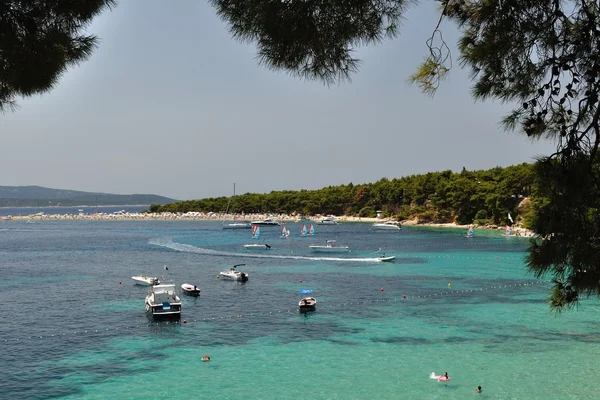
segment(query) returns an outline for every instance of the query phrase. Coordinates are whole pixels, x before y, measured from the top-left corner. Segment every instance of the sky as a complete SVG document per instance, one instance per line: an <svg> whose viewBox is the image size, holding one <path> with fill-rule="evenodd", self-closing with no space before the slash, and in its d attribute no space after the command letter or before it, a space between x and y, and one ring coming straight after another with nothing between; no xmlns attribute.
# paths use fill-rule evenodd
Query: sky
<svg viewBox="0 0 600 400"><path fill-rule="evenodd" d="M506 133L498 123L511 106L489 101L475 103L470 94L469 74L457 64L458 52L452 45L454 67L433 98L426 95L406 80L428 54L425 42L440 16L432 1L410 8L398 38L356 51L363 64L351 82L328 87L319 82L307 81L265 68L257 63L255 46L234 41L226 25L205 1L120 0L117 7L100 15L86 31L100 37L99 47L88 61L70 69L50 93L19 100L20 110L0 115L0 130L2 151L0 185L37 185L54 188L123 194L153 193L181 200L231 195L234 181L237 193L308 189L340 184L373 182L382 179L443 170L484 169L533 161L538 156L553 152L553 142L532 142L519 133ZM450 24L441 25L447 42L455 45L459 32Z"/></svg>

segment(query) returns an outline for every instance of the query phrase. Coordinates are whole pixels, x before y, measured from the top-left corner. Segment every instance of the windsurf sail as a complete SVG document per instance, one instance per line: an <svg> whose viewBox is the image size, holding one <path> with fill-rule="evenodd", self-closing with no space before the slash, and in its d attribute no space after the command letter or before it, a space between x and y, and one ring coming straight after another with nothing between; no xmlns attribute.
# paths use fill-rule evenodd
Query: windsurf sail
<svg viewBox="0 0 600 400"><path fill-rule="evenodd" d="M506 225L505 230L505 234L506 236L510 236L511 232L511 227L508 225Z"/></svg>
<svg viewBox="0 0 600 400"><path fill-rule="evenodd" d="M469 238L475 237L474 236L474 230L473 226L469 226L468 230L467 231L466 237Z"/></svg>
<svg viewBox="0 0 600 400"><path fill-rule="evenodd" d="M310 226L309 232L310 236L314 236L315 232L315 229L313 225L311 223Z"/></svg>
<svg viewBox="0 0 600 400"><path fill-rule="evenodd" d="M286 233L285 222L282 222L281 225L281 238L285 238L286 237Z"/></svg>
<svg viewBox="0 0 600 400"><path fill-rule="evenodd" d="M302 227L301 232L301 236L306 236L308 232L306 227L307 226L303 224Z"/></svg>
<svg viewBox="0 0 600 400"><path fill-rule="evenodd" d="M256 225L254 226L253 227L252 234L252 238L254 239L258 239L260 236L260 227Z"/></svg>
<svg viewBox="0 0 600 400"><path fill-rule="evenodd" d="M513 219L510 213L508 213L508 218L512 224L513 223L514 223Z"/></svg>

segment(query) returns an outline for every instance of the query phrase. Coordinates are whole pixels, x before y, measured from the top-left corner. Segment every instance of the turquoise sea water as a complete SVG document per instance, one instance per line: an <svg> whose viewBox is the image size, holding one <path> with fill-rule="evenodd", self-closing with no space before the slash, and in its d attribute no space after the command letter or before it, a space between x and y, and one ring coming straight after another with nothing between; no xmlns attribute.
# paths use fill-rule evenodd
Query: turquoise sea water
<svg viewBox="0 0 600 400"><path fill-rule="evenodd" d="M522 260L527 239L502 237L498 232L477 231L474 239L466 239L462 230L406 228L399 232L374 232L367 223L319 227L314 238L299 238L300 224L288 224L293 237L280 240L278 228L263 228L261 239L273 246L271 251L245 251L241 245L253 242L248 231L222 231L218 222L102 221L45 221L33 224L17 221L0 221L0 248L3 276L0 286L0 328L1 397L36 399L166 399L186 397L229 399L599 399L600 385L594 377L600 354L600 308L596 300L583 301L581 310L555 315L544 300L550 284L527 275ZM179 283L195 283L203 290L199 298L184 297L181 323L155 323L146 317L143 304L146 289L132 285L131 276L144 273L165 276ZM307 246L328 239L350 246L353 252L341 255L311 254ZM216 280L218 272L240 262L251 277L245 284ZM312 289L318 303L316 312L303 315L296 310L300 289ZM398 256L395 263L377 263L371 259L384 252ZM437 375L447 371L452 381L442 384L428 377L433 370ZM202 355L211 355L211 362L201 362ZM473 392L477 385L484 387L481 395Z"/></svg>

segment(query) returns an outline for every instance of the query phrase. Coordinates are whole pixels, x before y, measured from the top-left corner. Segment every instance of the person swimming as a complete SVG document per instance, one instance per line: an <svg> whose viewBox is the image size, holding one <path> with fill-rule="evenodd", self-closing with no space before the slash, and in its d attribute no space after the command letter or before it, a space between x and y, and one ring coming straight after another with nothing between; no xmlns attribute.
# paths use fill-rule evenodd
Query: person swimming
<svg viewBox="0 0 600 400"><path fill-rule="evenodd" d="M480 386L478 386L475 390L476 393L481 393L482 391L482 387Z"/></svg>
<svg viewBox="0 0 600 400"><path fill-rule="evenodd" d="M443 376L445 379L445 380L449 380L450 378L449 379L448 374L446 371Z"/></svg>

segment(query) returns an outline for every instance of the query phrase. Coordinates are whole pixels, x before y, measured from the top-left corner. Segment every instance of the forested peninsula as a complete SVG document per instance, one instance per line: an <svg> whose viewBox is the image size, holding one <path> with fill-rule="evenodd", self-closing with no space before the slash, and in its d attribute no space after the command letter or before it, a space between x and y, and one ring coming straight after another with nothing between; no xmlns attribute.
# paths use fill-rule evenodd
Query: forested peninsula
<svg viewBox="0 0 600 400"><path fill-rule="evenodd" d="M317 190L275 191L264 194L248 193L236 196L235 212L242 213L323 215L374 217L379 209L385 217L401 220L418 219L419 223L504 224L508 222L508 213L511 213L516 222L527 224L527 216L531 203L529 199L533 191L534 181L534 164L523 163L515 166L493 168L486 170L469 171L464 168L459 174L449 170L390 179L383 178L374 183L331 186ZM164 205L152 204L147 212L208 212L223 213L227 207L230 197L217 197L177 202Z"/></svg>

